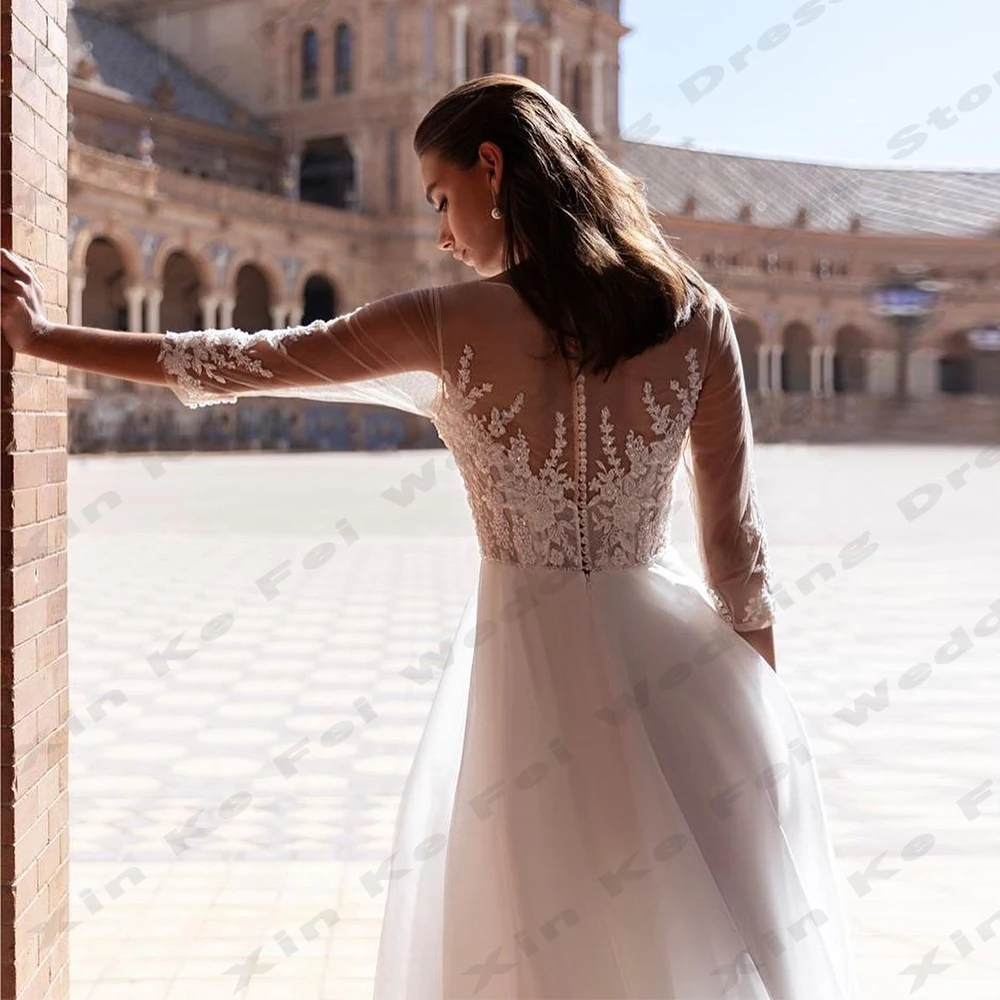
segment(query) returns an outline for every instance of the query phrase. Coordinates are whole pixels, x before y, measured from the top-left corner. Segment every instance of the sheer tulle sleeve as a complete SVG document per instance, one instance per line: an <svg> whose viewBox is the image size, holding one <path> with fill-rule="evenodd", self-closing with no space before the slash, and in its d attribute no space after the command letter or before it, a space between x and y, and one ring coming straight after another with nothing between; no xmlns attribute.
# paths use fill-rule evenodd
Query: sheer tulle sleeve
<svg viewBox="0 0 1000 1000"><path fill-rule="evenodd" d="M698 527L701 558L710 594L720 615L738 631L750 631L774 623L773 587L767 549L765 528L758 503L753 466L753 433L738 343L728 307L720 298L713 316L703 387L691 425L685 459L692 505Z"/></svg>
<svg viewBox="0 0 1000 1000"><path fill-rule="evenodd" d="M442 367L440 286L390 295L329 321L318 320L308 325L249 333L233 329L165 333L158 358L167 385L188 408L234 402L246 396L287 396L325 401L367 403L387 406L430 417L440 397Z"/></svg>

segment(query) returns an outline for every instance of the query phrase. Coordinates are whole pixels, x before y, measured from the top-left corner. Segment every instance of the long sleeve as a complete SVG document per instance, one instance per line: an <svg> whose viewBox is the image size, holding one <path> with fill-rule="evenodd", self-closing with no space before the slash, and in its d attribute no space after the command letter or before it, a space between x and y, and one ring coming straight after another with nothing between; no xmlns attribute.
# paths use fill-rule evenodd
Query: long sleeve
<svg viewBox="0 0 1000 1000"><path fill-rule="evenodd" d="M758 504L753 466L753 432L738 343L728 307L720 298L713 316L702 390L690 427L690 452L684 451L691 498L699 532L700 552L708 589L720 615L738 631L750 631L774 623L773 584L770 571L764 522Z"/></svg>
<svg viewBox="0 0 1000 1000"><path fill-rule="evenodd" d="M184 405L192 408L221 403L233 403L246 396L288 396L326 401L372 403L429 416L439 399L442 367L441 327L442 289L437 286L388 296L329 321L318 320L308 325L251 333L233 329L165 333L158 359L167 385Z"/></svg>

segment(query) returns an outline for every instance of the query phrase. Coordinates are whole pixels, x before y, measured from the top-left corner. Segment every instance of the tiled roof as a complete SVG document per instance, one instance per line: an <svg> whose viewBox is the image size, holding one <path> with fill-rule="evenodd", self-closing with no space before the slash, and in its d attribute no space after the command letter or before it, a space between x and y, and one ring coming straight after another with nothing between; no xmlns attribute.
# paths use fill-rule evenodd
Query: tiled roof
<svg viewBox="0 0 1000 1000"><path fill-rule="evenodd" d="M243 111L237 103L224 96L209 83L197 76L172 55L160 49L126 25L76 6L69 10L67 30L69 50L69 63L71 70L88 51L97 68L97 79L108 87L121 92L137 104L158 107L154 95L161 77L165 77L174 93L172 112L217 126L264 135L271 134L264 124L245 111L247 125L238 125L233 116Z"/></svg>
<svg viewBox="0 0 1000 1000"><path fill-rule="evenodd" d="M853 215L861 216L861 231L899 235L1000 237L1000 171L930 170L859 168L713 152L691 148L625 141L622 169L646 181L648 199L655 209L666 214L682 215L689 196L695 199L694 218L736 222L745 203L752 207L752 222L758 226L793 227L800 207L808 211L807 229L849 232Z"/></svg>

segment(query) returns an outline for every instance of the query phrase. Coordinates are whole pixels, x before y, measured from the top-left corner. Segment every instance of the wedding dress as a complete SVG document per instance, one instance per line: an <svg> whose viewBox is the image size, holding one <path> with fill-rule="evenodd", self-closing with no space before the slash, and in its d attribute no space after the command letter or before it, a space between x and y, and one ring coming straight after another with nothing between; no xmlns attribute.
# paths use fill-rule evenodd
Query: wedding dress
<svg viewBox="0 0 1000 1000"><path fill-rule="evenodd" d="M773 623L772 580L752 469L752 430L732 316L714 289L704 311L693 310L667 341L622 364L610 376L574 375L563 358L545 358L546 332L510 284L494 279L396 294L329 322L251 335L237 330L166 333L159 357L167 383L188 407L235 401L244 396L290 396L388 405L431 418L463 476L481 550L480 574L450 643L420 655L419 672L440 681L397 814L393 855L363 881L386 901L375 988L375 1000L450 1000L460 998L688 1000L858 1000L856 972L816 768L803 724L782 680L739 633ZM670 541L668 516L676 475L683 464L698 522L704 581L683 564Z"/></svg>

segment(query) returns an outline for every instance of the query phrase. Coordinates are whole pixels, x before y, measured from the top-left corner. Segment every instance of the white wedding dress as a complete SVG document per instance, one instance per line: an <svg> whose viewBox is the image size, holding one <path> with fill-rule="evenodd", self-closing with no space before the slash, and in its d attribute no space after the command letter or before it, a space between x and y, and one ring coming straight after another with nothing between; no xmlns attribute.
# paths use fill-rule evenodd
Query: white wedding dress
<svg viewBox="0 0 1000 1000"><path fill-rule="evenodd" d="M546 333L511 285L492 280L392 295L330 322L249 335L236 330L166 333L160 356L166 382L189 407L272 394L386 404L430 417L459 465L475 520L482 558L479 578L448 649L421 659L420 671L441 679L400 804L392 858L366 879L370 891L387 894L375 989L375 1000L451 1000L455 998L690 1000L858 1000L859 988L817 773L801 718L780 678L739 633L774 621L765 535L754 488L751 426L736 338L728 308L715 295L664 343L622 364L609 378L573 375L562 357L545 358ZM684 464L699 525L704 583L682 563L670 543L668 516L674 482Z"/></svg>

